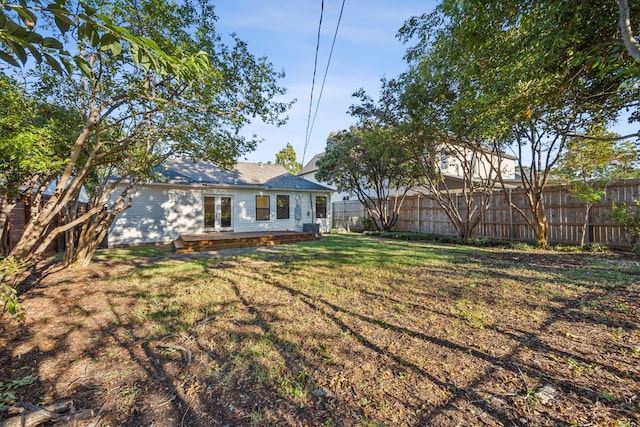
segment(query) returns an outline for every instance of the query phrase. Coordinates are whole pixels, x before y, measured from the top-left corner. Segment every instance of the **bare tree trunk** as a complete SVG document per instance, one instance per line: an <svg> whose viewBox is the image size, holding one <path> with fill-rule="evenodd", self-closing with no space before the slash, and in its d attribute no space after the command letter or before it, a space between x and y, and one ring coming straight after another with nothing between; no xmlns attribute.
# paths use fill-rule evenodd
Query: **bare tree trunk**
<svg viewBox="0 0 640 427"><path fill-rule="evenodd" d="M547 218L543 217L538 219L535 230L536 231L535 235L536 243L539 248L546 249L548 248L548 228L549 230Z"/></svg>
<svg viewBox="0 0 640 427"><path fill-rule="evenodd" d="M584 246L585 244L586 236L588 225L588 221L590 210L593 205L590 203L586 203L585 208L585 213L583 221L581 236L580 242L580 246Z"/></svg>
<svg viewBox="0 0 640 427"><path fill-rule="evenodd" d="M93 146L91 152L87 154L83 164L77 164L86 142L94 130L101 110L93 109L84 128L75 141L74 147L67 160L64 169L58 179L54 193L46 203L30 219L26 225L22 237L10 254L17 259L29 261L34 257L36 250L40 255L45 250L39 247L42 236L46 236L55 217L78 195L87 176L94 164L95 157L101 147L98 143ZM53 237L64 231L56 229L56 233ZM37 195L41 196L42 192Z"/></svg>
<svg viewBox="0 0 640 427"><path fill-rule="evenodd" d="M77 267L85 267L89 265L95 253L99 246L104 240L113 222L118 215L125 210L131 207L132 202L128 196L133 184L129 184L120 194L115 202L108 209L103 207L106 201L107 194L104 194L98 205L103 208L96 210L92 209L90 218L84 222L79 234L78 242L74 249L65 260L66 264Z"/></svg>
<svg viewBox="0 0 640 427"><path fill-rule="evenodd" d="M548 233L549 227L544 206L541 189L540 191L534 191L533 194L529 193L529 202L534 224L533 229L536 244L539 248L546 249L548 248Z"/></svg>
<svg viewBox="0 0 640 427"><path fill-rule="evenodd" d="M1 200L0 203L0 256L7 256L10 250L9 246L10 218L11 213L16 205L16 202L10 202L7 200Z"/></svg>
<svg viewBox="0 0 640 427"><path fill-rule="evenodd" d="M37 248L33 251L32 256L33 258L37 259L44 253L46 249L60 234L79 226L88 221L91 217L93 215L101 210L100 206L92 208L86 213L72 221L56 227L47 233L45 238L38 244Z"/></svg>
<svg viewBox="0 0 640 427"><path fill-rule="evenodd" d="M637 41L633 35L633 31L631 26L628 2L627 0L618 0L618 5L620 14L619 25L623 41L626 48L629 53L636 61L640 62L640 42Z"/></svg>
<svg viewBox="0 0 640 427"><path fill-rule="evenodd" d="M68 264L75 267L85 267L89 265L97 249L105 237L116 215L107 215L104 210L96 215L90 222L85 223L80 233L77 246Z"/></svg>

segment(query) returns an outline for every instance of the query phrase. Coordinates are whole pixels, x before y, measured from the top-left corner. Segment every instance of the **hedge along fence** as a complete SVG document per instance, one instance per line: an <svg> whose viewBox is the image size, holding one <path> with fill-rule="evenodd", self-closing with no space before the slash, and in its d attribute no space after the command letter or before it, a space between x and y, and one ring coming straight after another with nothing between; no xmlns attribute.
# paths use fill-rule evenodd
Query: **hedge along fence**
<svg viewBox="0 0 640 427"><path fill-rule="evenodd" d="M508 240L527 241L534 240L533 232L519 213L510 207L509 198L526 213L528 209L527 197L523 189L518 188L510 190L496 190L491 199L489 207L473 236ZM607 188L602 202L593 206L589 214L587 232L585 238L586 243L596 243L618 248L628 247L627 237L623 229L612 224L611 215L612 206L624 204L630 205L640 198L640 178L615 183ZM585 203L573 197L568 186L549 186L542 195L549 224L549 243L579 244L585 212ZM448 217L435 200L424 196L415 195L406 198L403 204L394 230L447 235L453 235L457 233ZM365 224L363 220L368 216L360 201L339 201L333 203L333 227L356 231L362 230ZM464 216L464 197L459 195L459 206Z"/></svg>

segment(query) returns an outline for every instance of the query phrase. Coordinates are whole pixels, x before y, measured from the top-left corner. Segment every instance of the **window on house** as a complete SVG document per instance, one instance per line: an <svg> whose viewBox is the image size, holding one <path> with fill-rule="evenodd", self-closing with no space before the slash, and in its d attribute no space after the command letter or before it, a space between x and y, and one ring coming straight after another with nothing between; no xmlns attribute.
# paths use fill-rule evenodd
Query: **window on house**
<svg viewBox="0 0 640 427"><path fill-rule="evenodd" d="M327 197L325 196L316 196L316 218L326 218L327 216Z"/></svg>
<svg viewBox="0 0 640 427"><path fill-rule="evenodd" d="M277 195L277 219L290 219L289 196L287 195Z"/></svg>
<svg viewBox="0 0 640 427"><path fill-rule="evenodd" d="M270 196L256 196L256 220L270 220Z"/></svg>
<svg viewBox="0 0 640 427"><path fill-rule="evenodd" d="M204 196L204 227L211 228L215 227L215 197L210 197Z"/></svg>
<svg viewBox="0 0 640 427"><path fill-rule="evenodd" d="M446 152L442 151L440 155L440 167L441 171L445 171L447 168L447 157Z"/></svg>

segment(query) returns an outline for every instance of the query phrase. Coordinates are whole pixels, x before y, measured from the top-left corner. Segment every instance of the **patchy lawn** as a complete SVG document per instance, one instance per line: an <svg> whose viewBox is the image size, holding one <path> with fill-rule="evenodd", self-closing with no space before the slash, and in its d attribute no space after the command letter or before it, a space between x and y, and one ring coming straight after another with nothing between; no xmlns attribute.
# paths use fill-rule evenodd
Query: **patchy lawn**
<svg viewBox="0 0 640 427"><path fill-rule="evenodd" d="M67 419L67 425L187 425L191 426L242 425L342 426L571 425L636 426L640 424L640 259L616 254L557 253L486 249L387 240L351 235L332 235L323 240L295 245L230 252L179 255L163 251L104 251L90 269L59 273L23 296L28 319L22 328L4 324L0 338L0 418L8 418L19 410L10 406L71 401L82 417Z"/></svg>

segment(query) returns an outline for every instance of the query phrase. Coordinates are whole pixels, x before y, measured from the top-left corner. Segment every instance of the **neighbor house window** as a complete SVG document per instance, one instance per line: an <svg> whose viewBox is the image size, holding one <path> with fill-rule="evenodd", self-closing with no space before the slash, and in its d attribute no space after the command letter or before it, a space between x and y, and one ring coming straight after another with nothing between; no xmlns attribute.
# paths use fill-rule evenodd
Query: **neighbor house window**
<svg viewBox="0 0 640 427"><path fill-rule="evenodd" d="M215 227L215 197L210 197L204 196L204 228L211 228Z"/></svg>
<svg viewBox="0 0 640 427"><path fill-rule="evenodd" d="M287 195L277 195L277 219L290 219L289 196Z"/></svg>
<svg viewBox="0 0 640 427"><path fill-rule="evenodd" d="M270 196L256 196L256 220L270 220Z"/></svg>
<svg viewBox="0 0 640 427"><path fill-rule="evenodd" d="M442 151L440 155L440 168L443 172L444 171L447 169L447 156L446 152Z"/></svg>
<svg viewBox="0 0 640 427"><path fill-rule="evenodd" d="M327 197L325 196L316 196L316 218L326 218L327 216Z"/></svg>
<svg viewBox="0 0 640 427"><path fill-rule="evenodd" d="M475 176L477 172L477 166L476 157L474 156L473 155L469 161L469 166L470 174L473 176Z"/></svg>

